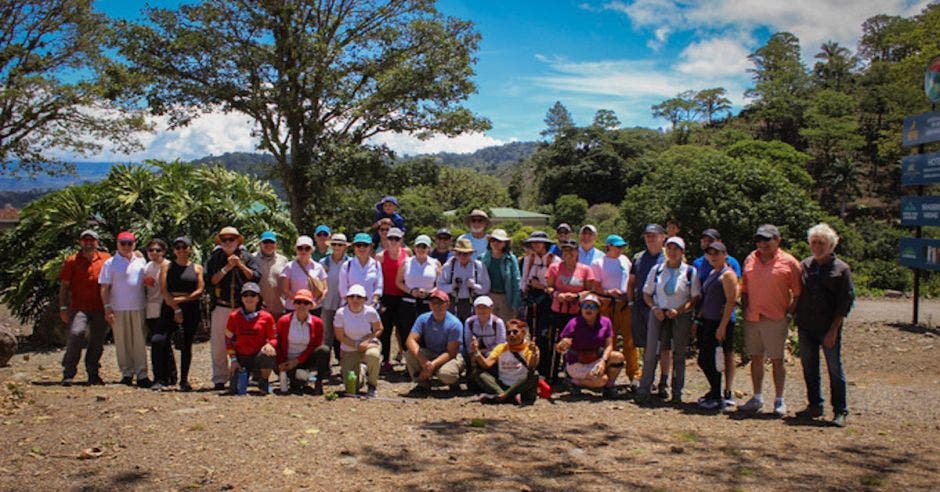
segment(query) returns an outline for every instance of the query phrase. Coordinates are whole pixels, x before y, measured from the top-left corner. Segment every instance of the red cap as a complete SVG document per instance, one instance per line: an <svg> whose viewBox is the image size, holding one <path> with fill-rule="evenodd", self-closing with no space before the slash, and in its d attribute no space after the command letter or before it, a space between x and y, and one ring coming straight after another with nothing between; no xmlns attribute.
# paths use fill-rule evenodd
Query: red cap
<svg viewBox="0 0 940 492"><path fill-rule="evenodd" d="M117 240L120 241L134 241L136 240L134 234L128 231L121 231L117 236Z"/></svg>
<svg viewBox="0 0 940 492"><path fill-rule="evenodd" d="M437 299L444 302L449 302L449 295L440 290L435 290L430 294L430 299Z"/></svg>
<svg viewBox="0 0 940 492"><path fill-rule="evenodd" d="M294 297L294 301L299 301L297 300L306 301L312 303L314 300L313 295L311 291L307 289L301 289L295 293Z"/></svg>

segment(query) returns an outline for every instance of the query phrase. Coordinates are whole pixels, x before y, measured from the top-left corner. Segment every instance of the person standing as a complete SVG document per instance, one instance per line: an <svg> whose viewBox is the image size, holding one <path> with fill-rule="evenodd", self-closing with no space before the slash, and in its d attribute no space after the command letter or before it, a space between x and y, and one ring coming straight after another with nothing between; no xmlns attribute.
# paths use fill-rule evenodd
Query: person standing
<svg viewBox="0 0 940 492"><path fill-rule="evenodd" d="M205 283L202 266L191 261L192 253L192 242L189 237L181 236L173 240L174 261L162 269L160 282L164 302L161 308L161 315L156 332L152 340L152 365L157 389L172 384L176 373L176 366L170 341L177 329L183 331L175 340L180 353L179 389L185 392L193 390L188 380L192 357L192 347L195 334L201 320L201 306L200 300L204 291Z"/></svg>
<svg viewBox="0 0 940 492"><path fill-rule="evenodd" d="M438 283L438 289L453 297L453 311L462 324L472 313L472 300L477 296L488 294L490 289L490 280L487 270L479 260L473 259L474 248L469 239L463 237L457 240L454 250L456 255L443 265Z"/></svg>
<svg viewBox="0 0 940 492"><path fill-rule="evenodd" d="M850 311L854 302L855 291L849 266L833 253L838 243L838 235L829 225L822 223L809 229L807 235L812 255L801 262L801 293L796 310L796 323L798 327L800 355L807 392L808 406L796 415L802 418L814 418L822 416L824 401L821 388L819 350L824 352L830 384L830 396L834 414L833 425L845 428L848 412L846 390L846 378L842 363L841 350L843 321Z"/></svg>
<svg viewBox="0 0 940 492"><path fill-rule="evenodd" d="M280 275L288 263L288 259L277 251L277 235L272 231L267 231L261 234L259 250L255 255L261 272L261 279L259 283L261 290L261 296L265 306L277 320L285 312L285 308L279 283Z"/></svg>
<svg viewBox="0 0 940 492"><path fill-rule="evenodd" d="M594 247L597 237L597 230L594 225L588 224L581 227L579 237L578 258L578 262L591 268L594 261L604 257L604 253Z"/></svg>
<svg viewBox="0 0 940 492"><path fill-rule="evenodd" d="M501 319L508 320L516 317L515 313L521 304L519 284L521 278L518 260L512 252L511 247L511 240L504 229L494 229L490 235L488 251L479 259L487 271L490 282L489 296L492 300L494 313Z"/></svg>
<svg viewBox="0 0 940 492"><path fill-rule="evenodd" d="M619 332L623 341L623 348L622 353L625 359L625 372L633 386L640 378L638 349L634 345L632 333L632 309L629 305L627 292L631 262L622 254L628 243L620 236L612 234L605 239L606 251L605 257L595 260L591 265L595 277L594 290L598 295L601 303L600 308L600 314L611 320L615 336Z"/></svg>
<svg viewBox="0 0 940 492"><path fill-rule="evenodd" d="M655 267L665 261L663 250L665 238L665 231L659 224L649 224L645 227L643 236L645 247L644 251L634 256L628 284L628 303L632 308L632 333L634 346L648 350L658 351L658 340L651 341L651 346L647 345L646 335L648 330L650 310L644 299L642 291L650 271ZM661 379L659 383L659 393L664 397L668 396L666 390L670 360L662 359L660 370Z"/></svg>
<svg viewBox="0 0 940 492"><path fill-rule="evenodd" d="M158 322L162 304L162 293L160 283L160 274L163 268L170 261L165 258L167 250L166 242L158 238L152 238L147 244L145 249L149 261L145 264L143 281L145 286L146 305L145 314L146 340L150 341Z"/></svg>
<svg viewBox="0 0 940 492"><path fill-rule="evenodd" d="M472 246L472 259L476 260L486 252L488 244L488 236L486 232L490 224L490 219L485 211L478 209L473 209L470 214L465 217L464 222L470 229L470 231L458 237L458 242L462 239L468 240Z"/></svg>
<svg viewBox="0 0 940 492"><path fill-rule="evenodd" d="M558 245L562 242L569 240L572 232L573 231L570 225L566 223L560 223L556 228L556 243L552 243L548 251L557 257L561 258L562 252Z"/></svg>
<svg viewBox="0 0 940 492"><path fill-rule="evenodd" d="M405 293L400 308L399 326L406 327L400 333L413 326L416 317L429 311L428 300L432 291L436 288L437 280L440 276L441 264L435 259L429 256L431 244L430 238L426 235L420 235L415 239L414 246L415 255L408 258L398 272L395 282L399 289ZM400 346L404 347L405 340L400 339Z"/></svg>
<svg viewBox="0 0 940 492"><path fill-rule="evenodd" d="M531 331L532 338L536 340L540 353L545 355L539 359L539 372L544 375L549 374L548 366L551 361L552 348L554 344L550 337L549 331L551 314L552 298L547 292L548 284L546 276L550 265L561 261L560 257L548 251L549 245L554 246L547 233L540 231L535 231L523 242L531 251L523 260L520 287L524 301L527 307L526 318Z"/></svg>
<svg viewBox="0 0 940 492"><path fill-rule="evenodd" d="M328 292L322 303L322 318L324 325L324 344L332 348L335 357L339 360L341 355L339 342L334 338L334 323L335 315L341 304L339 285L339 279L345 264L349 259L346 255L349 243L345 234L337 233L332 235L330 240L331 254L319 261L327 273Z"/></svg>
<svg viewBox="0 0 940 492"><path fill-rule="evenodd" d="M135 254L136 239L133 233L124 230L117 235L117 254L106 260L102 267L98 277L105 314L105 320L111 325L113 334L118 365L122 375L121 384L131 385L135 377L138 387L149 388L152 383L148 376L148 367L144 323L144 312L146 305L144 286L144 275L145 261Z"/></svg>
<svg viewBox="0 0 940 492"><path fill-rule="evenodd" d="M776 225L764 224L758 228L754 238L757 248L744 261L741 291L741 298L745 315L745 340L748 352L751 357L751 372L754 395L740 408L745 411L756 412L763 408L762 389L765 357L770 357L773 369L774 386L776 391L773 410L775 415L783 416L787 413L784 398L785 374L784 360L789 324L797 305L801 290L801 264L791 255L780 248L780 233Z"/></svg>
<svg viewBox="0 0 940 492"><path fill-rule="evenodd" d="M241 289L246 282L257 283L261 278L260 266L254 256L248 253L243 245L244 238L235 227L228 226L221 229L215 237L215 242L218 247L213 250L207 259L204 267L205 283L209 289L211 300L210 344L212 360L212 381L216 390L223 390L229 377L230 365L226 354L225 339L225 328L232 310L242 307Z"/></svg>
<svg viewBox="0 0 940 492"><path fill-rule="evenodd" d="M433 251L431 251L430 256L438 261L442 265L453 256L453 252L451 250L451 244L452 234L448 228L441 228L436 232L435 239L435 247Z"/></svg>
<svg viewBox="0 0 940 492"><path fill-rule="evenodd" d="M727 250L721 241L713 241L704 249L707 260L712 268L706 276L700 277L702 297L699 306L699 317L701 322L697 335L699 352L698 363L709 383L710 389L703 397L698 400L698 405L705 410L712 410L725 407L729 394L722 396L721 389L722 373L716 365L716 349L721 346L723 352L733 352L734 326L732 319L737 299L738 276L729 264ZM729 366L724 365L726 373Z"/></svg>
<svg viewBox="0 0 940 492"><path fill-rule="evenodd" d="M59 317L68 328L68 335L66 348L62 361L63 373L62 386L71 386L77 373L77 366L86 347L85 364L89 384L96 385L104 384L99 372L102 352L107 329L98 280L99 274L104 263L111 257L109 253L98 250L99 236L95 231L89 229L82 232L79 237L80 250L66 259L59 275Z"/></svg>
<svg viewBox="0 0 940 492"><path fill-rule="evenodd" d="M402 267L409 256L403 241L403 231L394 227L388 231L388 245L386 249L376 255L376 260L381 267L381 277L384 285L381 299L382 307L381 314L383 326L382 348L384 359L383 370L389 373L392 369L390 358L391 350L391 339L393 328L397 326L397 333L399 344L399 351L404 352L404 341L410 331L410 327L400 326L402 306L405 292L399 288L395 281Z"/></svg>
<svg viewBox="0 0 940 492"><path fill-rule="evenodd" d="M332 252L330 248L330 240L332 233L329 227L324 224L320 224L315 230L314 235L315 246L312 252L311 257L314 261L319 262L324 258L330 256Z"/></svg>
<svg viewBox="0 0 940 492"><path fill-rule="evenodd" d="M312 239L308 236L299 236L295 244L295 258L286 265L280 275L280 286L282 295L284 299L286 311L293 311L293 299L296 292L305 289L310 290L313 294L313 306L310 312L315 316L319 316L322 309L320 305L328 293L327 274L321 264L313 260L312 255L314 244Z"/></svg>

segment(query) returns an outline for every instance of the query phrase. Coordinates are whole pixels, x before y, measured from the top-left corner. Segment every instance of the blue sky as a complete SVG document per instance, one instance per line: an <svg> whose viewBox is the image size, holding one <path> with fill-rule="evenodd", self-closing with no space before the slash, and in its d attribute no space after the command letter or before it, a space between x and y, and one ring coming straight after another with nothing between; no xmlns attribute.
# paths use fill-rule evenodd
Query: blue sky
<svg viewBox="0 0 940 492"><path fill-rule="evenodd" d="M879 13L909 16L920 11L928 0L682 0L521 1L465 0L441 0L438 6L444 13L473 21L482 37L476 68L478 91L466 104L471 110L490 119L494 128L485 134L467 135L452 140L441 137L422 142L405 135L383 135L376 139L402 154L443 151L468 152L489 145L538 138L546 111L557 99L570 110L577 124L588 124L598 109L614 109L624 126L662 127L666 122L652 118L649 107L684 90L724 86L738 109L746 102L742 94L749 84L747 55L762 44L775 31L788 30L800 38L808 66L821 43L831 39L855 49L864 19ZM250 135L251 123L241 115L210 114L186 129L172 132L161 131L143 138L146 150L130 157L106 153L88 160L159 158L192 158L229 151L252 151L255 142ZM96 0L98 10L116 17L135 18L140 4L123 0ZM175 7L177 0L150 1L150 5Z"/></svg>

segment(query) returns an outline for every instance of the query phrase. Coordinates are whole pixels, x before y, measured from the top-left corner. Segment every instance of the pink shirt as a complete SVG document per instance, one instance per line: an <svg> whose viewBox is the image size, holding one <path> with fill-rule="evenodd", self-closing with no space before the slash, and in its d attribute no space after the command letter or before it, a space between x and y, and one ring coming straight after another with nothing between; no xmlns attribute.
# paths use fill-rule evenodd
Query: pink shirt
<svg viewBox="0 0 940 492"><path fill-rule="evenodd" d="M757 251L752 252L745 260L743 268L741 290L743 294L747 294L747 307L745 313L745 319L749 321L759 321L762 316L772 320L779 320L784 318L792 297L799 296L801 289L801 270L800 263L791 255L778 248L776 255L766 262L761 261Z"/></svg>
<svg viewBox="0 0 940 492"><path fill-rule="evenodd" d="M573 271L568 269L563 262L558 262L550 265L546 277L554 280L551 286L556 290L553 294L552 311L570 314L577 314L579 311L579 302L563 303L558 300L557 294L564 293L579 293L590 288L589 283L595 280L592 269L588 265L577 263Z"/></svg>

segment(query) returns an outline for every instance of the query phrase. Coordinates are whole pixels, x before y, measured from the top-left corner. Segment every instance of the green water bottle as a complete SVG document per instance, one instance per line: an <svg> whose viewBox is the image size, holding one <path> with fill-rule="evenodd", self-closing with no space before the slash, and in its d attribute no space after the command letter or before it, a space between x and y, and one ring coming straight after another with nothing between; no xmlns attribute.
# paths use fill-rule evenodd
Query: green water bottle
<svg viewBox="0 0 940 492"><path fill-rule="evenodd" d="M358 378L354 371L348 371L346 375L345 381L346 393L350 395L355 395L358 390Z"/></svg>

